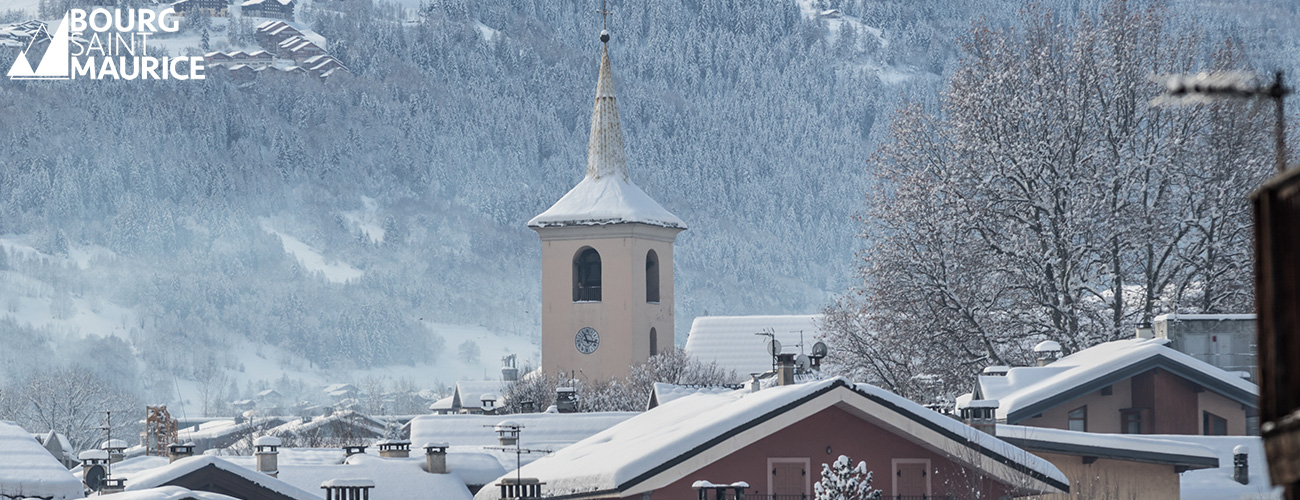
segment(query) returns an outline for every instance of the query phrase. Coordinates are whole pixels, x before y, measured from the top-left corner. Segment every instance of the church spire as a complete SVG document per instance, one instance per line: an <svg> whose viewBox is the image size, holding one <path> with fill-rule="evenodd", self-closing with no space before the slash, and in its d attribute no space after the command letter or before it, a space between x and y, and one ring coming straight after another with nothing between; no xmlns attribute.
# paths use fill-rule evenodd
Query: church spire
<svg viewBox="0 0 1300 500"><path fill-rule="evenodd" d="M608 41L610 37L607 30L602 30L601 39L603 48L590 131L587 168L587 177L594 179L612 178L624 181L628 180L621 129L615 96L611 66L608 53ZM602 14L608 13L602 9Z"/></svg>

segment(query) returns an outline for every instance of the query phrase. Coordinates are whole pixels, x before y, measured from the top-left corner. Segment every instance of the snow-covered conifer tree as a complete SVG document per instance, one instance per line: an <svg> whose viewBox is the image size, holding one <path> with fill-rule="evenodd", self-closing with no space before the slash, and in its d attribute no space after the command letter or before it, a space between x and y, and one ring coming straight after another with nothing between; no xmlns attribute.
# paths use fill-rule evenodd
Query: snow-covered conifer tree
<svg viewBox="0 0 1300 500"><path fill-rule="evenodd" d="M876 500L882 497L883 491L872 488L873 473L867 470L864 462L860 462L854 467L850 458L841 454L832 464L822 464L821 478L814 486L814 500Z"/></svg>

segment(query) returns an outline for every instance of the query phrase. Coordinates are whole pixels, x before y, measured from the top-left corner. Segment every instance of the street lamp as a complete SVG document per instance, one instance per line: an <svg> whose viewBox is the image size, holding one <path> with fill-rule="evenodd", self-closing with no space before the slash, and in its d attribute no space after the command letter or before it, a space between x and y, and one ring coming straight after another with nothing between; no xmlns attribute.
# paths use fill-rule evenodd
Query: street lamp
<svg viewBox="0 0 1300 500"><path fill-rule="evenodd" d="M1283 85L1283 72L1277 71L1271 84L1259 84L1254 74L1246 72L1227 72L1209 73L1203 72L1196 75L1171 75L1157 77L1157 81L1164 79L1165 93L1153 100L1152 105L1173 105L1206 103L1224 99L1272 99L1275 105L1275 129L1276 167L1279 174L1285 172L1286 164L1284 98L1293 91Z"/></svg>

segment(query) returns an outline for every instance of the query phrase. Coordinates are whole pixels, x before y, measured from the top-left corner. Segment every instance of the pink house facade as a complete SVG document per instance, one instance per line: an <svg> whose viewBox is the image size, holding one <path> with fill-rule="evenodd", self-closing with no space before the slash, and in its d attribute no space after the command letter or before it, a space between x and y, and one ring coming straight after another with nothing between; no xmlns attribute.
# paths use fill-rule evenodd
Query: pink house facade
<svg viewBox="0 0 1300 500"><path fill-rule="evenodd" d="M744 389L726 393L703 393L677 398L524 467L519 474L543 482L543 499L669 499L696 498L695 481L719 484L747 483L745 497L781 500L812 497L814 483L820 480L821 466L844 454L874 473L873 487L884 491L886 498L1011 498L1069 491L1068 479L1051 463L1005 442L876 387L839 378L754 391ZM496 500L500 495L498 488L481 489L475 500Z"/></svg>

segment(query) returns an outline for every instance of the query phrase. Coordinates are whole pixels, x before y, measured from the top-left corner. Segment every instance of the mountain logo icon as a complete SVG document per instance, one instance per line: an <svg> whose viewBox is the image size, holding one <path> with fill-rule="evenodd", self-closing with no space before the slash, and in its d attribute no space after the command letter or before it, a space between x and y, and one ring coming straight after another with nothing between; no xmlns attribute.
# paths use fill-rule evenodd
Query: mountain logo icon
<svg viewBox="0 0 1300 500"><path fill-rule="evenodd" d="M26 56L39 37L33 36L27 47L19 53L7 74L12 80L66 80L70 78L69 37L68 28L69 16L66 12L38 65L34 70Z"/></svg>

